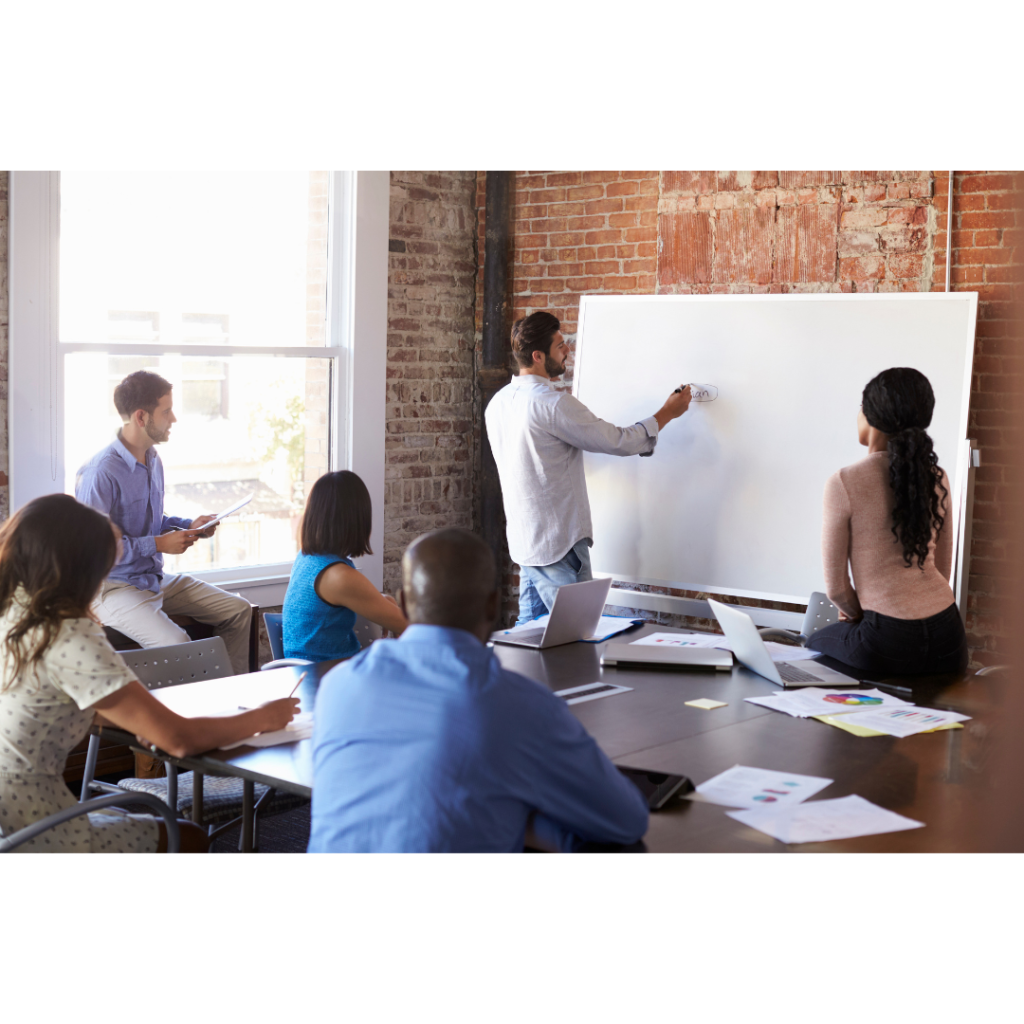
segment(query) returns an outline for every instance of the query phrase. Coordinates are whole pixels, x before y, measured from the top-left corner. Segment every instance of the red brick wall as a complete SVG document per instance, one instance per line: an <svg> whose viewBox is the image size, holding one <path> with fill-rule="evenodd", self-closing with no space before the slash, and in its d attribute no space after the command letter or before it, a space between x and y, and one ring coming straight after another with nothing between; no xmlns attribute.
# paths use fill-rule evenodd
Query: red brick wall
<svg viewBox="0 0 1024 1024"><path fill-rule="evenodd" d="M944 287L947 171L703 171L613 172L521 172L516 175L514 290L515 316L546 307L561 319L568 340L574 340L579 296L585 293L741 293L918 291ZM1019 261L1020 213L1009 175L983 172L957 172L953 248L953 287L980 292L978 343L970 429L987 450L979 481L968 626L976 663L993 660L1007 628L999 617L1000 524L1005 521L1005 437L1000 432L1021 369L1007 351L1013 267ZM483 253L484 173L480 173L477 194L480 267ZM509 602L514 602L517 579L514 565L509 577Z"/></svg>
<svg viewBox="0 0 1024 1024"><path fill-rule="evenodd" d="M990 664L1004 659L1006 641L1017 626L1004 613L1011 589L1010 572L1015 560L1009 548L1008 529L1024 512L1013 489L1012 468L1021 456L1011 448L1011 420L1024 390L1024 364L1019 350L1020 310L1022 265L1024 261L1024 203L1020 177L1008 173L964 171L954 177L951 289L979 292L979 307L968 435L976 438L982 450L982 466L977 472L967 626L975 664ZM947 228L948 173L936 172L936 262L932 282L933 290L944 289Z"/></svg>
<svg viewBox="0 0 1024 1024"><path fill-rule="evenodd" d="M391 185L386 426L386 461L384 589L391 594L400 584L400 559L408 543L422 532L444 526L472 528L473 488L474 295L476 264L475 239L475 172L391 172Z"/></svg>

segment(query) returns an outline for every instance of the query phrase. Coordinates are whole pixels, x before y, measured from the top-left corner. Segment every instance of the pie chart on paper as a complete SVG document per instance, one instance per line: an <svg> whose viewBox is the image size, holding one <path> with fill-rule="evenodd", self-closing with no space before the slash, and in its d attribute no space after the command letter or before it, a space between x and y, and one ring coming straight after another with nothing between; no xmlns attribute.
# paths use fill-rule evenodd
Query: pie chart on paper
<svg viewBox="0 0 1024 1024"><path fill-rule="evenodd" d="M842 705L853 706L860 706L879 705L883 703L882 699L878 697L864 696L852 693L848 694L829 694L824 697L825 701Z"/></svg>

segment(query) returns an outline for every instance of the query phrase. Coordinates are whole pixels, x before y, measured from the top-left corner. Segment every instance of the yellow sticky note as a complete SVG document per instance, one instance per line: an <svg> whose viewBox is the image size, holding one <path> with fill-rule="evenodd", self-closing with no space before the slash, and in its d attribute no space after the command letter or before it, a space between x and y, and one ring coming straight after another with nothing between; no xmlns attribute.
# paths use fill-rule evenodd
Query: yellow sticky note
<svg viewBox="0 0 1024 1024"><path fill-rule="evenodd" d="M727 706L727 702L722 702L704 698L685 702L686 706L691 706L706 710L710 710L721 707Z"/></svg>

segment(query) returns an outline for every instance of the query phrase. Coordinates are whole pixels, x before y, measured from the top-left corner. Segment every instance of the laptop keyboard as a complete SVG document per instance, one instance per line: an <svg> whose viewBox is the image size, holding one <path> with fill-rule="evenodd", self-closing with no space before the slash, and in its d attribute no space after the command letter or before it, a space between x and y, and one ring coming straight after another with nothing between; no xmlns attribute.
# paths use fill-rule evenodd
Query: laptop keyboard
<svg viewBox="0 0 1024 1024"><path fill-rule="evenodd" d="M519 642L525 641L529 643L540 643L546 630L542 628L540 629L513 634L511 638Z"/></svg>
<svg viewBox="0 0 1024 1024"><path fill-rule="evenodd" d="M819 676L809 673L797 667L790 663L780 662L775 664L782 679L787 682L822 682Z"/></svg>

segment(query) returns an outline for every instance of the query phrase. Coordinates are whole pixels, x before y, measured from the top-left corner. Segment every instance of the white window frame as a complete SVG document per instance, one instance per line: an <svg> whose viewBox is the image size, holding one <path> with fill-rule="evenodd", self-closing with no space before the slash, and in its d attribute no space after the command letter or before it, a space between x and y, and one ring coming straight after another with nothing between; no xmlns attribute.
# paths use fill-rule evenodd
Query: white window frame
<svg viewBox="0 0 1024 1024"><path fill-rule="evenodd" d="M383 585L384 451L386 379L388 246L390 185L388 172L336 172L331 172L328 243L327 346L274 348L255 346L178 345L158 343L131 345L138 353L175 354L216 357L250 354L333 359L329 458L331 469L349 468L360 475L369 490L373 509L372 554L357 560L359 568L379 590ZM9 489L11 511L36 497L64 489L64 355L78 351L110 351L109 343L60 343L58 335L59 218L59 172L11 171L9 187ZM281 605L290 574L291 562L194 572L195 576L237 593L264 607Z"/></svg>

